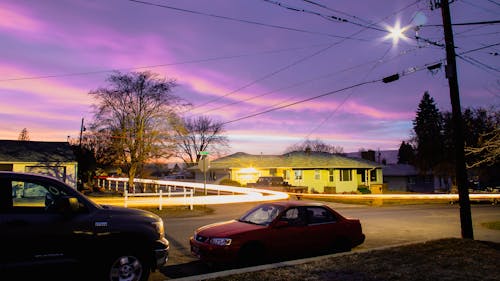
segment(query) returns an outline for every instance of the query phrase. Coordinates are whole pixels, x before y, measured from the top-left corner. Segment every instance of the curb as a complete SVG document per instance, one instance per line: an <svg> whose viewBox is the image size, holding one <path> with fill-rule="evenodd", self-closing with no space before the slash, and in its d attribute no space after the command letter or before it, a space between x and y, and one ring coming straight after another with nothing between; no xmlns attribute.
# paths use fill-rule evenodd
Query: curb
<svg viewBox="0 0 500 281"><path fill-rule="evenodd" d="M423 240L419 241L409 242L399 244L391 245L368 249L358 250L347 252L324 255L316 257L312 257L294 260L261 265L243 268L222 271L204 274L172 279L165 279L165 281L195 281L204 280L222 277L244 273L259 271L276 268L297 265L320 260L333 257L338 257L361 253L365 253L375 251L382 250L404 246L406 246L428 242L433 240Z"/></svg>

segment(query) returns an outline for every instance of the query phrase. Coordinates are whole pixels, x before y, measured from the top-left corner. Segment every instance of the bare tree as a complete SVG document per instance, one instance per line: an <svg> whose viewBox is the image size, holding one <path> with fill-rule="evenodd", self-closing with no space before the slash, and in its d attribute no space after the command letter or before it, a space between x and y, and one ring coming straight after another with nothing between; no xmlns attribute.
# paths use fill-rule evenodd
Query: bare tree
<svg viewBox="0 0 500 281"><path fill-rule="evenodd" d="M476 162L468 164L468 168L472 168L481 166L486 165L490 165L497 164L500 160L500 128L496 127L493 131L487 133L480 136L477 147L466 147L465 150L467 156L473 155L480 156Z"/></svg>
<svg viewBox="0 0 500 281"><path fill-rule="evenodd" d="M333 145L329 145L318 139L314 140L309 140L307 139L300 143L296 144L290 146L285 149L285 153L288 153L298 151L324 152L335 154L343 154L344 152L342 147Z"/></svg>
<svg viewBox="0 0 500 281"><path fill-rule="evenodd" d="M174 120L173 126L177 139L177 156L185 162L189 166L191 166L198 162L201 156L200 151L208 151L212 154L219 155L225 153L229 146L227 137L223 135L224 131L224 127L222 122L212 120L211 118L205 116L201 116L196 118L186 118Z"/></svg>
<svg viewBox="0 0 500 281"><path fill-rule="evenodd" d="M100 136L105 138L109 145L107 151L111 150L116 156L116 161L122 165L129 178L129 186L133 186L133 179L140 171L146 161L155 158L167 158L173 155L173 140L170 134L169 120L175 117L177 112L181 107L186 105L182 99L172 94L172 90L176 85L174 81L161 78L150 72L135 72L124 74L116 71L107 79L108 85L88 93L96 99L94 120L91 126L92 130Z"/></svg>
<svg viewBox="0 0 500 281"><path fill-rule="evenodd" d="M18 140L23 141L29 141L30 139L28 131L26 128L23 128L19 135Z"/></svg>

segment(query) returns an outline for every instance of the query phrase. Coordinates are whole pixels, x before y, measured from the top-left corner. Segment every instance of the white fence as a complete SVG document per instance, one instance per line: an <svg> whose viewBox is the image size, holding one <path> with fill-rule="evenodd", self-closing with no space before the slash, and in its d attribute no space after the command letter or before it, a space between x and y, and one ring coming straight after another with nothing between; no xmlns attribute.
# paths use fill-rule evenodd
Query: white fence
<svg viewBox="0 0 500 281"><path fill-rule="evenodd" d="M129 194L126 188L124 191L124 206L127 207L128 205L128 197L158 197L158 209L162 211L163 201L163 197L166 196L168 198L176 196L183 196L187 205L189 205L189 209L193 211L193 190L187 190L186 192L186 188L183 188L183 191L176 191L172 192L170 187L169 185L168 190L169 191L164 194L162 190L160 188L159 192L155 193L133 193Z"/></svg>

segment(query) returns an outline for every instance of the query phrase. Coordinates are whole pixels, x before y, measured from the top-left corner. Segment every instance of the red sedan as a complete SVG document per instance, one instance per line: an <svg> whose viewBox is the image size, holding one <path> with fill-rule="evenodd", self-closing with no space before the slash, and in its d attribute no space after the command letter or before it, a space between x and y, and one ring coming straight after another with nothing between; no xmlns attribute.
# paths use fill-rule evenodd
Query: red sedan
<svg viewBox="0 0 500 281"><path fill-rule="evenodd" d="M195 231L194 236L190 238L191 252L203 261L218 264L240 262L247 264L255 264L265 262L271 259L279 259L317 253L348 251L364 242L365 237L359 220L346 218L324 204L299 201L282 201L262 204L252 209L238 219L213 224L201 227Z"/></svg>

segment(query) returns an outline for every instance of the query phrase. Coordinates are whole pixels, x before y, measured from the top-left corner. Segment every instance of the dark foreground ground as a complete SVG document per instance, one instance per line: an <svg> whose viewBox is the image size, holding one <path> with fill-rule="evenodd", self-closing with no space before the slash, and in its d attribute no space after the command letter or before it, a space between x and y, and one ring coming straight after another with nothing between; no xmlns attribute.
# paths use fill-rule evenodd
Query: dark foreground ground
<svg viewBox="0 0 500 281"><path fill-rule="evenodd" d="M284 280L288 281L297 280L339 280L372 281L409 280L420 280L487 281L500 280L500 243L458 239L458 238L434 240L429 242L391 248L331 257L303 264L229 276L209 279L213 281L242 280Z"/></svg>

